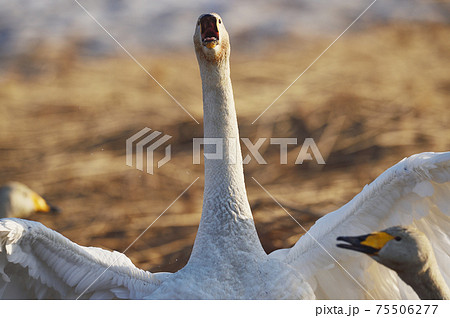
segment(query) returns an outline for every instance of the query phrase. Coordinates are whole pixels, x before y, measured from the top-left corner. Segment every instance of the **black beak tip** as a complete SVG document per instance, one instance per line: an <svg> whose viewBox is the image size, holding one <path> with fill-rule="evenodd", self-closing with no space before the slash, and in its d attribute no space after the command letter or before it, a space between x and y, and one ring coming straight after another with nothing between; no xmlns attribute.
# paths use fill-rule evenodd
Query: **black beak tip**
<svg viewBox="0 0 450 318"><path fill-rule="evenodd" d="M341 243L335 245L340 248L341 248L355 251L371 255L371 254L375 254L379 250L372 247L364 245L361 245L361 242L365 240L367 238L367 235L366 235L354 237L350 236L340 236L336 238L336 240L346 242L350 244L343 244Z"/></svg>
<svg viewBox="0 0 450 318"><path fill-rule="evenodd" d="M51 205L50 206L50 213L55 214L59 214L61 213L61 209L58 207Z"/></svg>
<svg viewBox="0 0 450 318"><path fill-rule="evenodd" d="M345 249L354 250L355 250L355 246L347 244L343 244L339 243L341 244L336 244L337 247Z"/></svg>
<svg viewBox="0 0 450 318"><path fill-rule="evenodd" d="M336 238L337 241L341 241L349 243L353 245L354 244L359 244L361 241L359 237L344 236L340 236Z"/></svg>

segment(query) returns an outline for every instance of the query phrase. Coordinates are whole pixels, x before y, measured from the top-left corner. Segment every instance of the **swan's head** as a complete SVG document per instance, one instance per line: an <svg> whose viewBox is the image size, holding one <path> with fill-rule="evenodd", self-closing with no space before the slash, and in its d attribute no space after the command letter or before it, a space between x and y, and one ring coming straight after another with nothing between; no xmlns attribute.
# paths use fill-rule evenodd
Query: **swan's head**
<svg viewBox="0 0 450 318"><path fill-rule="evenodd" d="M364 253L368 255L376 261L397 272L402 272L410 270L418 270L424 266L432 252L432 248L430 243L424 234L416 229L411 227L394 226L379 232L374 232L366 235L358 236L347 236L339 237L336 239L350 244L337 244L338 247L344 248Z"/></svg>
<svg viewBox="0 0 450 318"><path fill-rule="evenodd" d="M16 182L10 182L0 188L0 215L7 217L17 217L22 218L30 216L33 212L42 212L46 213L51 212L59 212L59 209L51 205L38 194L23 184Z"/></svg>
<svg viewBox="0 0 450 318"><path fill-rule="evenodd" d="M210 62L219 62L225 59L229 54L230 50L229 37L224 25L221 17L216 13L210 13L208 14L204 14L199 17L196 25L195 32L193 37L195 49L198 59L204 59Z"/></svg>

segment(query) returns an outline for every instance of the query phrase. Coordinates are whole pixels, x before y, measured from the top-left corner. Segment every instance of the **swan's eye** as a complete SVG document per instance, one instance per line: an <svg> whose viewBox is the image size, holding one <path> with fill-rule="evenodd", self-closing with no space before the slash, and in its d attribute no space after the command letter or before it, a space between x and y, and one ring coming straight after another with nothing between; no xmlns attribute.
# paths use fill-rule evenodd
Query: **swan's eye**
<svg viewBox="0 0 450 318"><path fill-rule="evenodd" d="M401 237L397 236L394 238L396 241L400 241L403 239Z"/></svg>
<svg viewBox="0 0 450 318"><path fill-rule="evenodd" d="M200 24L200 20L197 21L197 26L201 25Z"/></svg>
<svg viewBox="0 0 450 318"><path fill-rule="evenodd" d="M221 19L219 19L218 22L220 25L222 23Z"/></svg>

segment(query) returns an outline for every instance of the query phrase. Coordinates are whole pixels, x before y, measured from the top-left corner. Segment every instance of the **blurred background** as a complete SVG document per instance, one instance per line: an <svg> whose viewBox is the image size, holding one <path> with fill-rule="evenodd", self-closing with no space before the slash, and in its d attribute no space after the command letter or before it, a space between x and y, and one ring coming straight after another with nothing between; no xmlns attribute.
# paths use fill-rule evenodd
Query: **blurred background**
<svg viewBox="0 0 450 318"><path fill-rule="evenodd" d="M445 0L379 0L252 126L258 115L319 56L372 1L302 0L265 1L181 1L117 0L79 1L201 124L197 124L73 1L40 0L0 1L0 183L15 180L25 183L64 211L56 217L34 215L34 219L59 232L78 244L122 251L166 209L170 204L196 177L201 177L126 253L137 266L150 271L174 271L184 266L189 257L201 214L203 183L203 165L192 165L192 138L202 137L202 106L200 78L191 38L199 14L215 11L221 15L230 34L232 46L231 69L241 136L255 142L259 138L283 137L298 138L300 145L288 147L288 165L279 165L279 146L265 142L259 151L269 164L261 166L253 159L245 168L248 193L259 235L266 252L293 245L304 232L250 177L255 178L275 196L305 228L309 228L317 218L342 206L385 170L405 157L420 152L449 150L450 146L450 60L450 2ZM125 165L125 140L146 126L172 136L172 160L151 175ZM327 164L319 166L314 159L298 166L294 164L304 138L314 138Z"/></svg>

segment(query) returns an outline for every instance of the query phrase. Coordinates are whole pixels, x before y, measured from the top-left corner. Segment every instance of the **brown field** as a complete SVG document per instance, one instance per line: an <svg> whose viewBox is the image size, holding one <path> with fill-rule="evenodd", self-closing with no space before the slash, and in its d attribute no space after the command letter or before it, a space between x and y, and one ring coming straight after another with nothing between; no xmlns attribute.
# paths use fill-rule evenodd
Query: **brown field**
<svg viewBox="0 0 450 318"><path fill-rule="evenodd" d="M95 59L78 56L75 46L56 50L41 45L31 53L9 60L0 87L0 182L15 180L23 182L63 209L63 213L54 218L42 215L32 217L80 244L122 251L166 209L171 203L196 177L201 177L189 191L170 207L126 253L138 267L153 271L176 271L187 262L195 237L201 213L203 182L203 165L192 165L192 137L202 137L202 125L198 125L141 69L118 49L118 57ZM406 156L425 151L445 151L450 149L450 127L449 26L412 24L383 26L346 34L253 125L253 121L333 40L294 39L284 40L251 54L248 43L243 40L232 46L232 76L241 135L254 141L260 137L295 137L301 142L308 137L314 138L327 163L324 167L313 162L293 165L301 146L290 146L287 165L279 165L279 148L266 142L260 151L268 162L267 166L257 165L254 160L245 167L248 193L259 235L267 252L294 244L304 232L250 177L255 178L271 192L305 228L309 228L318 217L343 205L383 171ZM164 87L202 123L202 108L200 80L193 50L165 54L143 54L135 56ZM146 126L172 136L172 160L152 176L125 165L125 140Z"/></svg>

